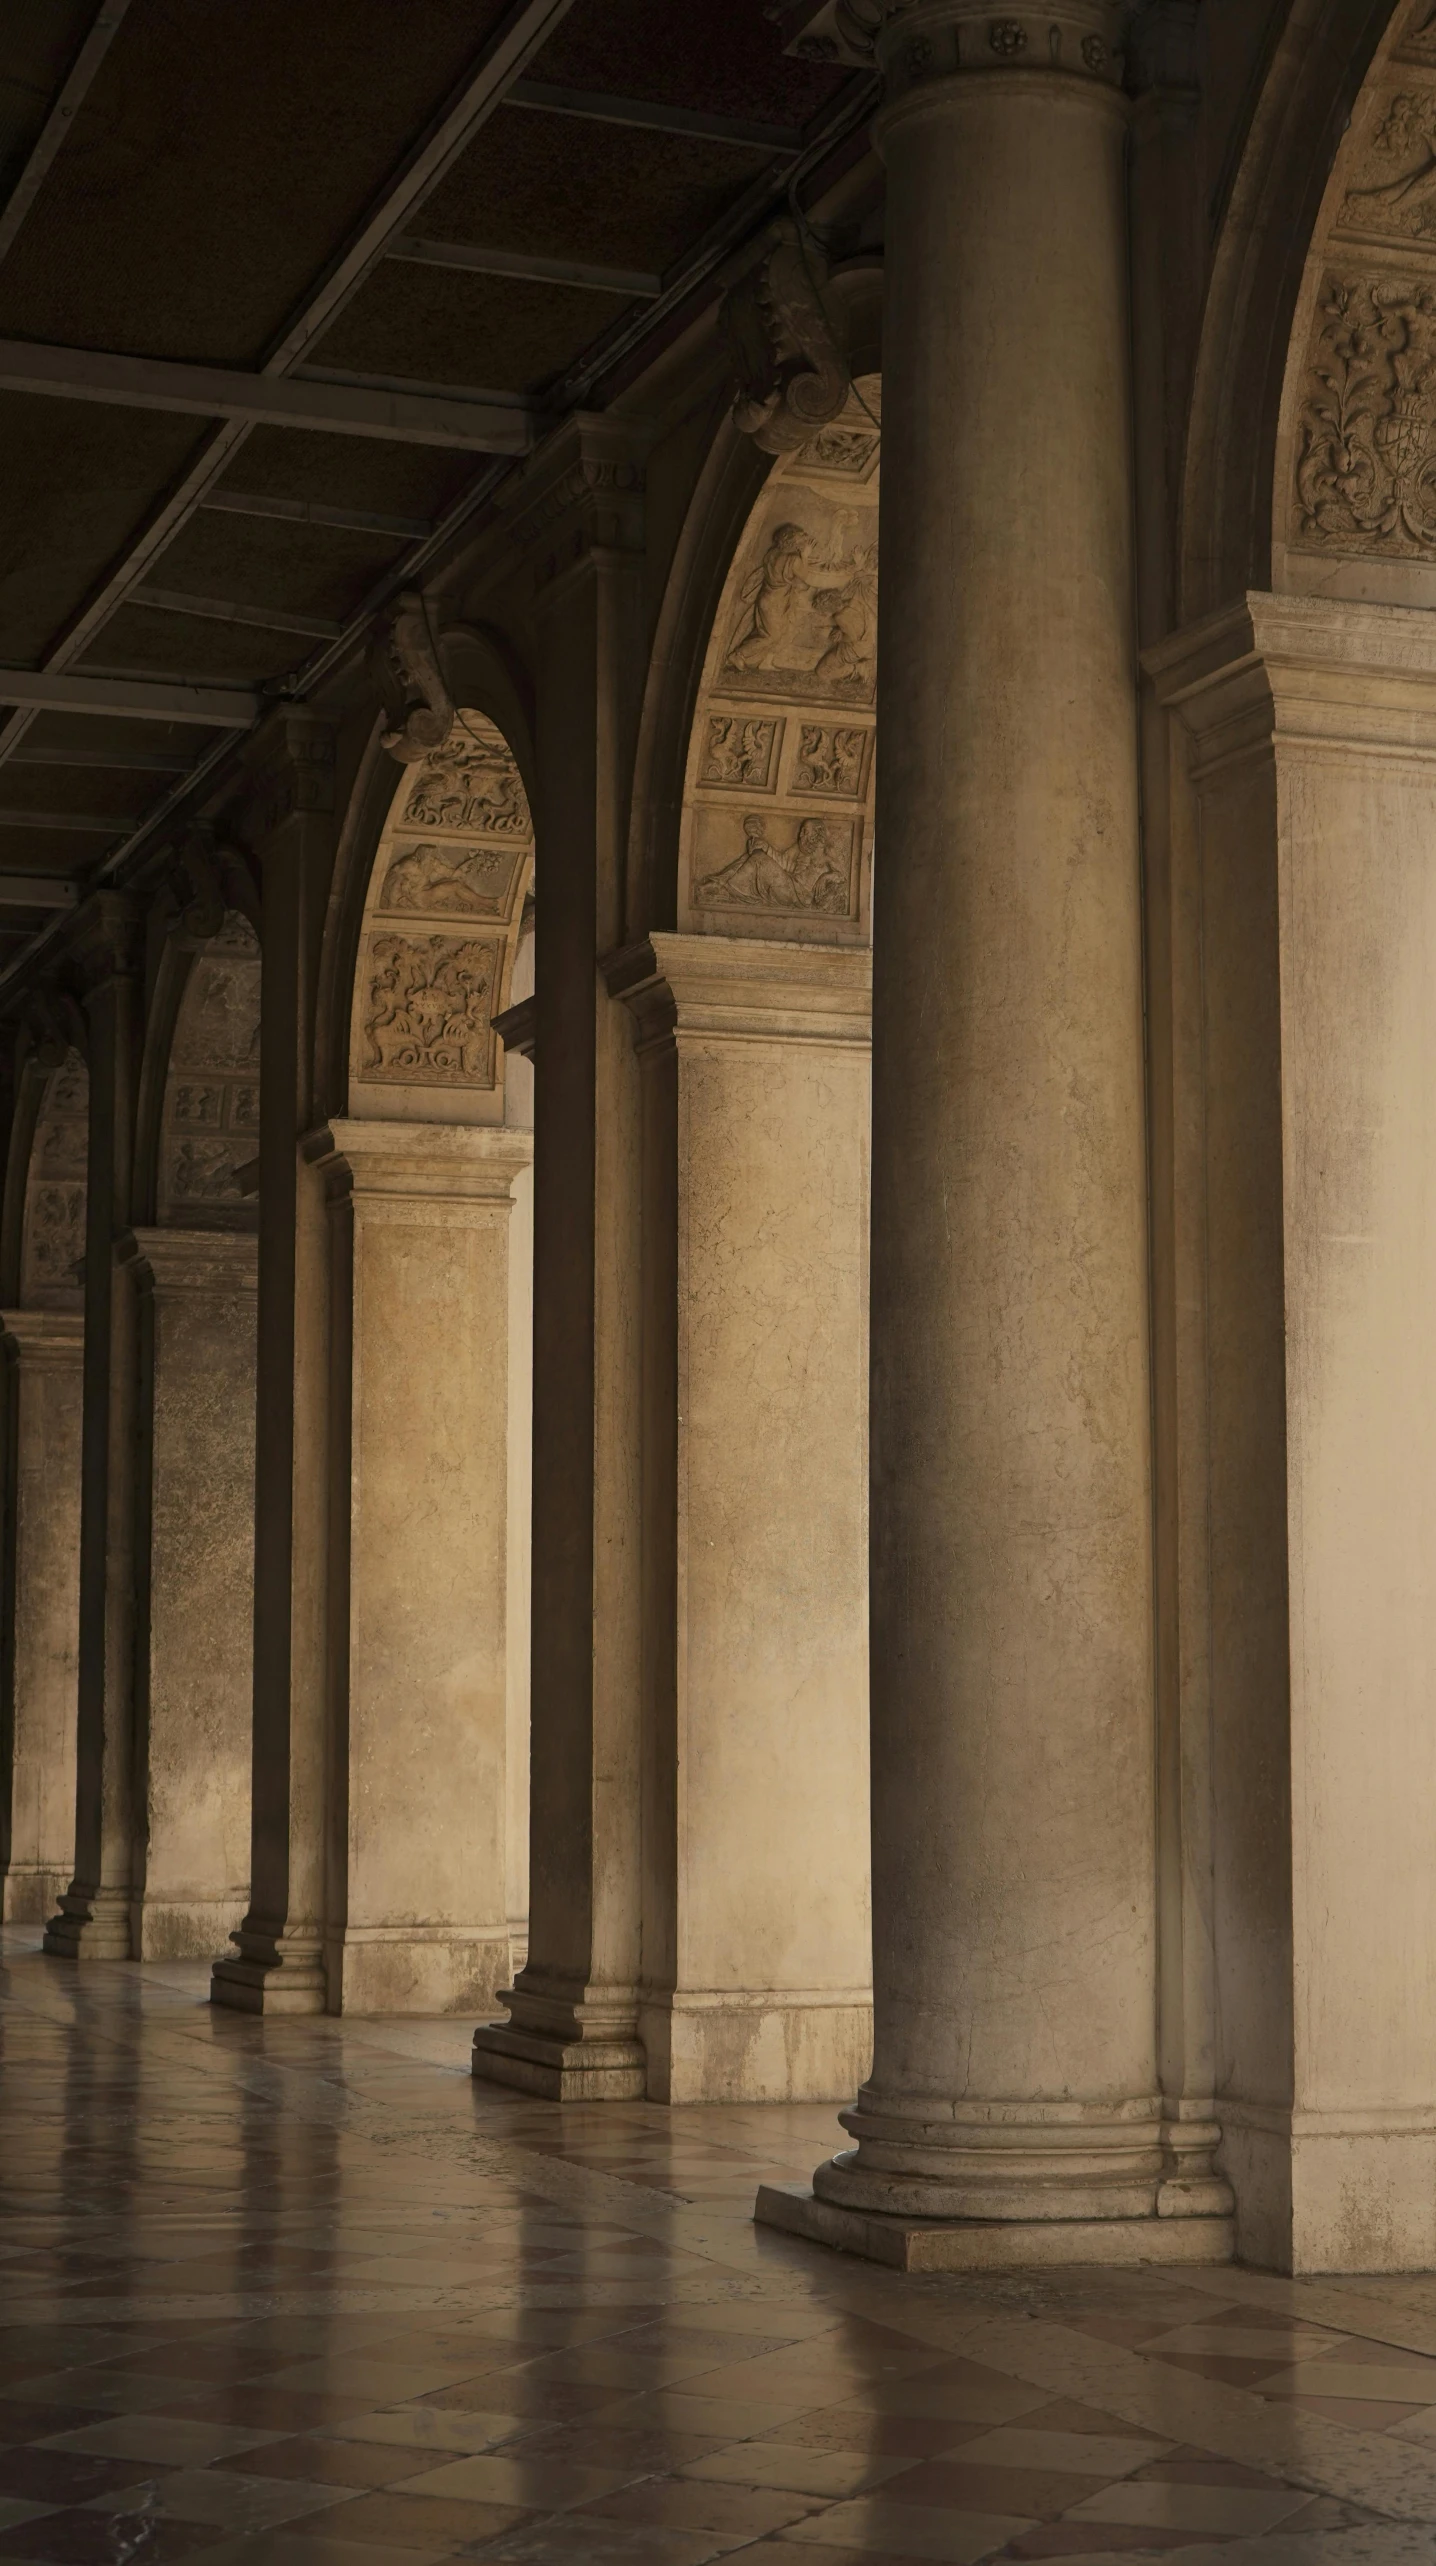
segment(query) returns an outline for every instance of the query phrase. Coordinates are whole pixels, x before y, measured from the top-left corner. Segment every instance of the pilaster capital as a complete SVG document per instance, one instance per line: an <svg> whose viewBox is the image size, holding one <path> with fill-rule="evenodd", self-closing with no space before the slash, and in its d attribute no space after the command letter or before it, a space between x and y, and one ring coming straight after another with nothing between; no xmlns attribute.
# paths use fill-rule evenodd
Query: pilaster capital
<svg viewBox="0 0 1436 2566"><path fill-rule="evenodd" d="M1027 73L1064 77L1097 89L1120 90L1124 69L1123 44L1131 0L1053 0L1051 5L1034 5L1034 0L846 0L850 14L870 20L872 50L886 80L888 115L909 104L925 101L934 90L957 78Z"/></svg>
<svg viewBox="0 0 1436 2566"><path fill-rule="evenodd" d="M125 892L96 891L82 904L67 942L68 957L83 1001L87 1004L114 981L137 977L141 960L141 913L137 902Z"/></svg>
<svg viewBox="0 0 1436 2566"><path fill-rule="evenodd" d="M273 835L299 814L333 812L335 795L333 725L311 714L281 707L256 735L245 807L246 830L260 840Z"/></svg>
<svg viewBox="0 0 1436 2566"><path fill-rule="evenodd" d="M846 1048L871 1044L872 953L867 949L655 931L649 938L606 958L602 966L609 991L630 1006L641 1051L670 1037L815 1043Z"/></svg>
<svg viewBox="0 0 1436 2566"><path fill-rule="evenodd" d="M303 1142L304 1156L323 1171L331 1201L385 1197L408 1204L510 1204L514 1181L533 1161L533 1134L525 1128L336 1118Z"/></svg>
<svg viewBox="0 0 1436 2566"><path fill-rule="evenodd" d="M510 532L534 561L538 591L552 588L572 567L599 553L639 554L643 547L648 433L632 423L597 414L575 413L545 442L527 466L511 500Z"/></svg>
<svg viewBox="0 0 1436 2566"><path fill-rule="evenodd" d="M1181 722L1193 741L1196 774L1212 774L1241 756L1287 751L1352 753L1430 767L1436 759L1436 633L1428 610L1300 595L1251 592L1230 607L1174 635L1143 655L1159 699Z"/></svg>
<svg viewBox="0 0 1436 2566"><path fill-rule="evenodd" d="M77 1372L83 1360L84 1320L82 1310L35 1309L0 1309L0 1329L13 1343L25 1368Z"/></svg>
<svg viewBox="0 0 1436 2566"><path fill-rule="evenodd" d="M144 1226L131 1233L132 1252L148 1269L153 1286L158 1290L219 1293L231 1296L257 1290L258 1239L250 1232Z"/></svg>

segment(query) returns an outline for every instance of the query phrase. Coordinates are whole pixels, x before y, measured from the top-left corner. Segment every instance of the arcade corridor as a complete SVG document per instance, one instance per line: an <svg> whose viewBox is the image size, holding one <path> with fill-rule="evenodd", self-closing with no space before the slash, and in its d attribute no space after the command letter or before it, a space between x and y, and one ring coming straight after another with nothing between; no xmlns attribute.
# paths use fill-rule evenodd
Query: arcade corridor
<svg viewBox="0 0 1436 2566"><path fill-rule="evenodd" d="M692 2566L728 2554L805 2566L1152 2555L1291 2566L1429 2566L1436 2501L1436 2281L1285 2281L1241 2270L902 2277L752 2225L754 2180L799 2178L830 2130L825 2106L669 2111L644 2104L558 2109L473 2082L462 2022L248 2019L208 2006L202 1966L110 1964L59 1972L12 1928L0 1988L0 2148L6 2215L0 2307L0 2558L79 2566L202 2557L211 2566L409 2566L448 2557Z"/></svg>

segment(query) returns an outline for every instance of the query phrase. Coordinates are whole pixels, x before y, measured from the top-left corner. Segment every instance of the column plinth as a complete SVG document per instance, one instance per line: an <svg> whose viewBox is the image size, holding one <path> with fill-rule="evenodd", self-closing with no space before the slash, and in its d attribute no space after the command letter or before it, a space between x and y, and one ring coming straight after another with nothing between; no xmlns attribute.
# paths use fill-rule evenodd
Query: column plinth
<svg viewBox="0 0 1436 2566"><path fill-rule="evenodd" d="M875 2038L873 2074L845 2122L857 2144L818 2171L812 2195L765 2189L758 2215L910 2269L1049 2261L1224 2260L1232 2246L1225 2217L1173 2215L1156 2054L1155 1795L1143 1008L1121 16L1106 0L997 12L984 0L919 0L885 15L876 43L889 97L878 128L888 168L874 965L871 1388L871 1551Z"/></svg>

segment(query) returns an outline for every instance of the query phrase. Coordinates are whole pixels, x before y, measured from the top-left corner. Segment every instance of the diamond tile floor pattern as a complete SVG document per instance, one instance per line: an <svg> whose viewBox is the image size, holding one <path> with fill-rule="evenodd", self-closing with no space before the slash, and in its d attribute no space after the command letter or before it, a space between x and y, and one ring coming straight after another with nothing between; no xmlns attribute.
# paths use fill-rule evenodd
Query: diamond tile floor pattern
<svg viewBox="0 0 1436 2566"><path fill-rule="evenodd" d="M898 2561L1187 2559L1220 2566L1436 2566L1436 2279L1291 2283L1247 2271L1017 2274L980 2279L889 2274L751 2224L756 2182L804 2176L837 2133L830 2109L552 2108L470 2082L467 2022L257 2021L209 2010L203 1968L52 1963L12 1929L0 1980L0 2561L108 2566L203 2558L207 2566L412 2566L457 2556L561 2566L684 2566L731 2555L776 2566L898 2566Z"/></svg>

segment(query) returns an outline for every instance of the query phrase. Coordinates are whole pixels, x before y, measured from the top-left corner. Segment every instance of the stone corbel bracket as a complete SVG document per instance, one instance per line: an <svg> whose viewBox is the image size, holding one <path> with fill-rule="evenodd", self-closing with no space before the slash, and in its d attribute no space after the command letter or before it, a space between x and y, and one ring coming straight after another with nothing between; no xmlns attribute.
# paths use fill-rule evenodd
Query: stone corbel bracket
<svg viewBox="0 0 1436 2566"><path fill-rule="evenodd" d="M848 363L824 297L828 266L820 249L786 216L772 226L759 261L724 297L722 321L740 384L733 410L734 423L766 452L778 456L798 450L841 411L852 387Z"/></svg>
<svg viewBox="0 0 1436 2566"><path fill-rule="evenodd" d="M441 665L433 610L421 591L411 589L400 592L378 628L374 652L375 671L392 726L382 737L382 747L400 763L412 765L443 747L454 721L455 705Z"/></svg>
<svg viewBox="0 0 1436 2566"><path fill-rule="evenodd" d="M255 866L249 851L208 823L196 823L170 851L165 878L178 910L170 930L197 944L207 942L220 933L227 911L236 911L258 934L260 927L260 896Z"/></svg>

